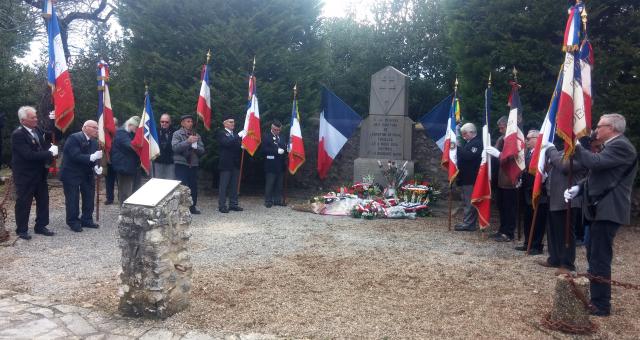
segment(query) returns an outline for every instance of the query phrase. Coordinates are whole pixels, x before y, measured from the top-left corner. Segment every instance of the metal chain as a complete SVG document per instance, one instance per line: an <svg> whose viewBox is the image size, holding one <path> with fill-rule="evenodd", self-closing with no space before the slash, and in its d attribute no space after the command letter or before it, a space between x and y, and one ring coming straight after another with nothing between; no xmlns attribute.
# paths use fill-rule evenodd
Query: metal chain
<svg viewBox="0 0 640 340"><path fill-rule="evenodd" d="M576 334L592 334L596 332L600 328L597 324L590 320L588 326L578 326L561 321L557 320L551 320L551 313L547 313L541 321L541 325L549 329L562 332Z"/></svg>
<svg viewBox="0 0 640 340"><path fill-rule="evenodd" d="M576 277L585 277L592 281L595 281L599 283L609 284L609 285L635 290L640 290L640 285L636 284L626 283L614 280L609 279L602 277L593 275L589 273L584 273L582 274L577 274Z"/></svg>

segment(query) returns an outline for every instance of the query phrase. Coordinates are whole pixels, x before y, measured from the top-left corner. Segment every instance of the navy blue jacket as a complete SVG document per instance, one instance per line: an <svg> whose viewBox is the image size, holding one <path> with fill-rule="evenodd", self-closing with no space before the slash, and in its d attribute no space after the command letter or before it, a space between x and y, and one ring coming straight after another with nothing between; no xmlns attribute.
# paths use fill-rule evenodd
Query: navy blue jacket
<svg viewBox="0 0 640 340"><path fill-rule="evenodd" d="M467 142L462 147L458 146L457 151L457 157L459 173L457 177L457 181L458 185L474 185L479 167L481 162L483 147L482 139L480 135L477 135Z"/></svg>
<svg viewBox="0 0 640 340"><path fill-rule="evenodd" d="M95 139L88 140L83 132L81 131L73 134L68 137L64 145L60 179L65 182L75 185L87 181L93 182L94 174L93 168L97 163L90 161L90 155L98 150L98 145Z"/></svg>
<svg viewBox="0 0 640 340"><path fill-rule="evenodd" d="M136 175L140 167L140 160L138 155L131 146L131 142L134 136L134 135L123 128L119 128L116 133L111 152L111 164L116 173L128 175Z"/></svg>
<svg viewBox="0 0 640 340"><path fill-rule="evenodd" d="M241 150L241 138L234 132L230 133L225 129L220 129L217 133L216 137L219 149L219 154L218 171L229 171L235 169L239 169L240 165Z"/></svg>
<svg viewBox="0 0 640 340"><path fill-rule="evenodd" d="M52 155L48 150L51 144L46 141L43 134L37 128L33 130L39 137L40 142L36 140L31 133L26 130L22 125L11 134L12 159L11 163L14 181L16 185L24 185L46 179L48 171L47 166L53 159Z"/></svg>
<svg viewBox="0 0 640 340"><path fill-rule="evenodd" d="M263 134L263 137L261 143L261 149L265 157L264 164L264 171L267 173L281 173L284 171L285 165L286 152L281 155L277 153L278 147L286 151L287 147L287 143L281 134L274 136L270 129Z"/></svg>

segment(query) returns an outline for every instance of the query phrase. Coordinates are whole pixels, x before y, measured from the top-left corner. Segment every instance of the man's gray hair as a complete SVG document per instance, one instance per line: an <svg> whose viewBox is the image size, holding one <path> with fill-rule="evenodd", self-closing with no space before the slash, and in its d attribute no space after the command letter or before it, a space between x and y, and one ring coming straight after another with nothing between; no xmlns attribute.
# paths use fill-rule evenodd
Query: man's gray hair
<svg viewBox="0 0 640 340"><path fill-rule="evenodd" d="M475 136L476 134L477 136L477 131L476 126L472 123L466 123L460 128L460 132L463 133L469 133Z"/></svg>
<svg viewBox="0 0 640 340"><path fill-rule="evenodd" d="M532 134L535 136L532 136L536 138L538 137L540 132L538 131L540 130L534 129L530 129L527 133L527 137Z"/></svg>
<svg viewBox="0 0 640 340"><path fill-rule="evenodd" d="M502 116L498 119L497 124L498 125L502 125L506 126L508 123L508 117L506 116Z"/></svg>
<svg viewBox="0 0 640 340"><path fill-rule="evenodd" d="M36 113L37 112L35 108L31 106L23 106L19 108L18 112L18 116L19 120L22 120L27 118L27 114L28 112L32 112Z"/></svg>
<svg viewBox="0 0 640 340"><path fill-rule="evenodd" d="M615 113L611 113L609 114L605 114L600 117L604 118L608 120L608 121L611 125L614 131L618 132L619 133L624 134L624 133L626 129L626 122L625 118L621 114Z"/></svg>

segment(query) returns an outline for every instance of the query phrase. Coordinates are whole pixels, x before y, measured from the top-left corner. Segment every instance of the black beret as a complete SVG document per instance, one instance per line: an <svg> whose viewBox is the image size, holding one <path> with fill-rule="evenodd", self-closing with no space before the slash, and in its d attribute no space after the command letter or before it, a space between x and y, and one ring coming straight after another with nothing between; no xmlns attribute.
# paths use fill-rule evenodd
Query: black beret
<svg viewBox="0 0 640 340"><path fill-rule="evenodd" d="M222 116L222 120L223 122L230 119L234 119L235 120L234 116L230 114L225 114Z"/></svg>
<svg viewBox="0 0 640 340"><path fill-rule="evenodd" d="M181 122L186 119L192 119L192 120L194 119L193 115L187 114L183 115L182 115L180 119Z"/></svg>

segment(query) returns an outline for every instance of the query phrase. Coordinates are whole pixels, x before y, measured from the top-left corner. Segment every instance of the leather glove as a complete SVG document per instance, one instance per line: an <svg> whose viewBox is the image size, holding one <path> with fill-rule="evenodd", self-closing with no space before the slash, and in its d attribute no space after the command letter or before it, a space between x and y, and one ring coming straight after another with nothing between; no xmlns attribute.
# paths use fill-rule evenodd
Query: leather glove
<svg viewBox="0 0 640 340"><path fill-rule="evenodd" d="M499 158L500 156L500 151L494 147L492 146L487 146L485 149L486 152L490 155L496 158Z"/></svg>
<svg viewBox="0 0 640 340"><path fill-rule="evenodd" d="M56 157L57 156L59 151L58 152L58 147L55 145L51 145L51 146L48 151L54 156L52 157Z"/></svg>
<svg viewBox="0 0 640 340"><path fill-rule="evenodd" d="M565 190L564 193L564 199L568 204L569 200L575 199L574 198L579 195L580 187L577 185L575 185L570 188Z"/></svg>
<svg viewBox="0 0 640 340"><path fill-rule="evenodd" d="M97 176L101 175L103 172L103 168L100 166L96 165L95 167L94 165L94 170Z"/></svg>
<svg viewBox="0 0 640 340"><path fill-rule="evenodd" d="M279 147L277 151L279 155L285 154L284 153L284 149L280 148Z"/></svg>
<svg viewBox="0 0 640 340"><path fill-rule="evenodd" d="M55 120L53 119L57 118L55 116L55 111L50 111L49 114L49 119Z"/></svg>
<svg viewBox="0 0 640 340"><path fill-rule="evenodd" d="M90 155L90 161L93 162L102 158L103 154L102 150L99 150Z"/></svg>
<svg viewBox="0 0 640 340"><path fill-rule="evenodd" d="M238 133L238 137L239 135L242 139L243 138L247 135L247 131L246 130L242 130Z"/></svg>

